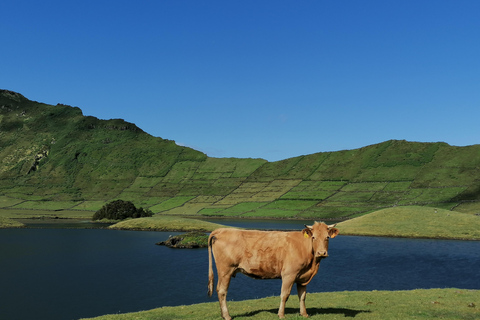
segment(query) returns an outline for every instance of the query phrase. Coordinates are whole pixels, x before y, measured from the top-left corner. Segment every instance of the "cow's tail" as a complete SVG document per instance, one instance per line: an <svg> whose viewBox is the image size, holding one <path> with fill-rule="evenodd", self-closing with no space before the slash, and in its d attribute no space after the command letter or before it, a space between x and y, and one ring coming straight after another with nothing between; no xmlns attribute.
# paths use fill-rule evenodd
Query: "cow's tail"
<svg viewBox="0 0 480 320"><path fill-rule="evenodd" d="M209 262L208 281L208 296L212 296L214 288L214 274L212 264L212 247L215 237L212 232L209 237L208 240L208 256Z"/></svg>

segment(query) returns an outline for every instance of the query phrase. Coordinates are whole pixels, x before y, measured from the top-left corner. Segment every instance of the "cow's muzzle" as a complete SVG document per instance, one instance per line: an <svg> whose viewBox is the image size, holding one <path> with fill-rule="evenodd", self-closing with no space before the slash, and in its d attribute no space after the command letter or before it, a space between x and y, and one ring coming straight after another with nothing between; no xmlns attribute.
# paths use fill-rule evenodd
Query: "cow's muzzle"
<svg viewBox="0 0 480 320"><path fill-rule="evenodd" d="M317 258L324 258L328 257L328 252L326 251L319 251L321 252L317 252Z"/></svg>

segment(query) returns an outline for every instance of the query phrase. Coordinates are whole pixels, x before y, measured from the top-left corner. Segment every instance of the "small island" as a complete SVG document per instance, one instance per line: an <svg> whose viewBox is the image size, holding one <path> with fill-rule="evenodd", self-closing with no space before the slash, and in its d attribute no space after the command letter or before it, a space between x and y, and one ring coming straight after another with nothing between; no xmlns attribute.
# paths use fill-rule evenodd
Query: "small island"
<svg viewBox="0 0 480 320"><path fill-rule="evenodd" d="M190 232L175 236L170 236L167 240L156 243L158 245L163 245L172 248L187 248L185 249L202 248L207 247L208 243L208 234L203 232Z"/></svg>

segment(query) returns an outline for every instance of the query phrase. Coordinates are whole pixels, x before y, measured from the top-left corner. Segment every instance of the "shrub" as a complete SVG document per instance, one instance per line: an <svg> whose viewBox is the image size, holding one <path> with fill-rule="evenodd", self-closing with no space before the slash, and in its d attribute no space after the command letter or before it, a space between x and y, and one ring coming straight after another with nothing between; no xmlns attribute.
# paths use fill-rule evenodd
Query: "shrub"
<svg viewBox="0 0 480 320"><path fill-rule="evenodd" d="M133 203L129 201L115 200L105 205L100 209L93 215L92 220L99 220L103 219L114 220L123 220L129 218L151 217L153 214L153 212L149 210L145 210L141 207L137 209Z"/></svg>

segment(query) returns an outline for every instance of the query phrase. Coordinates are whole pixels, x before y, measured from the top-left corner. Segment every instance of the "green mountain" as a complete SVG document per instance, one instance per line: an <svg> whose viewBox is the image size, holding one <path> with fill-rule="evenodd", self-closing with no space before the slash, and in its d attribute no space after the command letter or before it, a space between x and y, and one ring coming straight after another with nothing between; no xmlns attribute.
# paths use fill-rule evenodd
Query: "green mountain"
<svg viewBox="0 0 480 320"><path fill-rule="evenodd" d="M29 100L20 94L0 89L0 209L12 212L22 210L95 211L107 202L116 199L129 200L156 213L207 216L269 217L332 219L351 217L364 214L381 208L412 205L429 206L472 213L480 212L480 145L456 147L443 143L422 143L392 140L358 149L333 152L324 152L272 162L261 159L213 158L193 149L176 145L175 142L149 135L133 124L120 119L102 120L89 116L84 116L79 108L60 104L53 106Z"/></svg>

